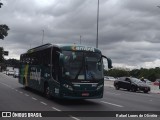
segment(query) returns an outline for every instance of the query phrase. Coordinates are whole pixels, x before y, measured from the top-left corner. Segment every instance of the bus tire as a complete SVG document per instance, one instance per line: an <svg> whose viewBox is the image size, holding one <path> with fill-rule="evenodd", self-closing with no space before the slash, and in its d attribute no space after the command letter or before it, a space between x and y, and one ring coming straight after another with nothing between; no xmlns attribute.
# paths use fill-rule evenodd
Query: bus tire
<svg viewBox="0 0 160 120"><path fill-rule="evenodd" d="M26 85L26 81L24 77L23 80L23 85L24 89L26 89L27 91L28 87Z"/></svg>
<svg viewBox="0 0 160 120"><path fill-rule="evenodd" d="M51 97L50 89L47 83L44 85L44 94L46 98L50 99Z"/></svg>

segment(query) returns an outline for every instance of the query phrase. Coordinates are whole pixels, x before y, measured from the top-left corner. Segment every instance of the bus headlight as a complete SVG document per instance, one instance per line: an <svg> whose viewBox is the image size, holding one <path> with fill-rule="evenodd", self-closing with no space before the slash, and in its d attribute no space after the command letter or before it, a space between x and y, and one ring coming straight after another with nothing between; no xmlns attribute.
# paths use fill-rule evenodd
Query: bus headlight
<svg viewBox="0 0 160 120"><path fill-rule="evenodd" d="M101 89L103 86L104 85L99 85L97 88L97 90Z"/></svg>
<svg viewBox="0 0 160 120"><path fill-rule="evenodd" d="M73 91L73 89L70 85L64 84L63 85L64 87L72 91Z"/></svg>

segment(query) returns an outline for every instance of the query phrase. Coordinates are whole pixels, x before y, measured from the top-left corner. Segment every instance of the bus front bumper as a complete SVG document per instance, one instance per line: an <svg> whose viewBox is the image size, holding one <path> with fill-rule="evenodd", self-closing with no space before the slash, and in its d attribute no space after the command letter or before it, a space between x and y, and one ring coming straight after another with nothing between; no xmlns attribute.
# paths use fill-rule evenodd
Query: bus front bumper
<svg viewBox="0 0 160 120"><path fill-rule="evenodd" d="M66 91L62 93L62 97L68 99L94 99L103 98L103 90L98 90L100 91Z"/></svg>

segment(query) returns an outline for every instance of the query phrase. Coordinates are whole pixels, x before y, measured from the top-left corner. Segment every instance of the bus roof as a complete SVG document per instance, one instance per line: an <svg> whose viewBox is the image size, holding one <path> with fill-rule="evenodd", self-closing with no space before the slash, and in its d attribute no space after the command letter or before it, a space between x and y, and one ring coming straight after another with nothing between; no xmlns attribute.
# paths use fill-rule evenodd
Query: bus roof
<svg viewBox="0 0 160 120"><path fill-rule="evenodd" d="M30 53L42 50L49 48L55 47L61 49L59 50L72 51L84 51L93 52L97 52L101 53L102 52L98 49L93 47L81 45L71 44L55 44L53 45L49 43L45 44L40 46L38 46L34 48L29 49L27 52L28 53Z"/></svg>
<svg viewBox="0 0 160 120"><path fill-rule="evenodd" d="M72 51L82 51L95 52L100 52L100 53L102 52L98 49L90 46L79 45L73 44L57 44L57 45L61 50Z"/></svg>

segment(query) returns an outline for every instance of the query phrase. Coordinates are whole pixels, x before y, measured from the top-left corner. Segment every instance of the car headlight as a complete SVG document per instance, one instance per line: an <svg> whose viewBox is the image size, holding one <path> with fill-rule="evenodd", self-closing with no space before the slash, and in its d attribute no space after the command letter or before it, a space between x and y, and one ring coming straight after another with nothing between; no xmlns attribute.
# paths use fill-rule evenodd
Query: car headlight
<svg viewBox="0 0 160 120"><path fill-rule="evenodd" d="M97 90L101 89L103 87L103 83L101 86L100 84L97 88Z"/></svg>
<svg viewBox="0 0 160 120"><path fill-rule="evenodd" d="M73 91L73 89L70 85L64 84L63 85L64 87L72 91Z"/></svg>

